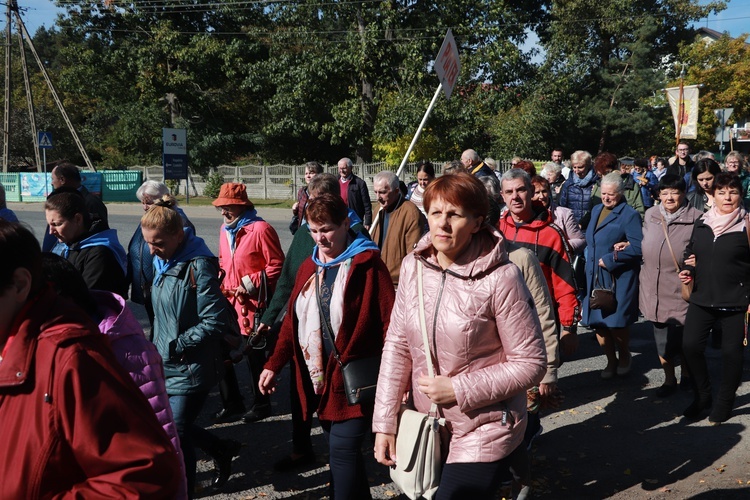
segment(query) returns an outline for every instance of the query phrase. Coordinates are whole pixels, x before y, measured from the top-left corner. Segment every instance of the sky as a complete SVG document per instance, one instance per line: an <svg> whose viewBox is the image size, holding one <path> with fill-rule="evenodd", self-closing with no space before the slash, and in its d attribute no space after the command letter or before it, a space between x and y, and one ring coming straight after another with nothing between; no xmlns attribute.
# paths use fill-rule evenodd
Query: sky
<svg viewBox="0 0 750 500"><path fill-rule="evenodd" d="M721 32L728 31L731 36L736 37L744 33L750 33L750 0L730 0L727 10L696 23L694 27L707 27ZM43 25L49 28L54 25L57 13L62 13L62 9L57 8L52 0L17 0L22 12L22 17L29 33L33 35L39 26Z"/></svg>

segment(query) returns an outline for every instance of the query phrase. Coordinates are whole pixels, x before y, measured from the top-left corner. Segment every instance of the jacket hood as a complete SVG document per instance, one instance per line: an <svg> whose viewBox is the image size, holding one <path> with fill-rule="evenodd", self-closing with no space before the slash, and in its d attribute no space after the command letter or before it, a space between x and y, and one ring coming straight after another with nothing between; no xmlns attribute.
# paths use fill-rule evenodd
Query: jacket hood
<svg viewBox="0 0 750 500"><path fill-rule="evenodd" d="M49 285L34 297L22 308L11 327L15 335L7 349L6 356L0 364L0 387L22 385L29 375L34 358L35 346L39 340L44 340L58 346L68 341L98 335L97 328L84 312L70 301L57 295Z"/></svg>
<svg viewBox="0 0 750 500"><path fill-rule="evenodd" d="M123 298L116 294L106 291L92 290L91 293L97 304L97 313L100 320L98 325L99 331L107 336L111 341L133 335L139 335L143 336L143 331L141 325L127 306Z"/></svg>
<svg viewBox="0 0 750 500"><path fill-rule="evenodd" d="M517 231L525 230L532 230L537 231L542 228L548 226L553 222L550 210L538 206L534 206L534 215L531 221L523 224L517 225L512 217L510 210L508 210L503 214L502 218L505 219L505 223L510 226L515 226Z"/></svg>
<svg viewBox="0 0 750 500"><path fill-rule="evenodd" d="M491 271L508 260L507 252L505 246L505 238L499 230L484 223L479 231L472 235L471 243L459 257L446 271L457 277L464 279L475 279ZM430 233L426 233L418 242L412 255L416 258L421 258L427 266L441 270L436 257L435 251L430 238Z"/></svg>

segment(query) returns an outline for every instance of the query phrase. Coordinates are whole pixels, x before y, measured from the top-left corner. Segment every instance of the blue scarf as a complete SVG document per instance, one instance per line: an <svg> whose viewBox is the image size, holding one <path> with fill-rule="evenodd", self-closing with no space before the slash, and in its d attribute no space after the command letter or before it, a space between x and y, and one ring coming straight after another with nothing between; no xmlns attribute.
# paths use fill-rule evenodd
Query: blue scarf
<svg viewBox="0 0 750 500"><path fill-rule="evenodd" d="M100 232L95 233L78 242L68 245L62 242L58 242L52 250L52 252L67 259L70 251L76 249L82 250L83 249L98 246L103 246L110 249L124 273L127 273L127 257L126 252L118 240L116 229L107 229Z"/></svg>
<svg viewBox="0 0 750 500"><path fill-rule="evenodd" d="M251 210L247 210L240 215L237 220L230 225L224 225L223 227L230 237L230 248L233 252L236 244L236 236L239 229L257 221L263 221L263 219L257 216L257 211L254 209Z"/></svg>
<svg viewBox="0 0 750 500"><path fill-rule="evenodd" d="M167 261L155 256L153 261L155 273L154 280L154 284L159 284L163 274L176 264L182 262L188 262L198 257L214 257L213 253L209 249L202 238L196 236L191 228L184 228L184 238L183 242L172 257Z"/></svg>
<svg viewBox="0 0 750 500"><path fill-rule="evenodd" d="M580 178L573 172L571 172L570 177L572 180L573 185L577 186L582 187L589 185L592 181L596 174L592 167L588 172L584 178Z"/></svg>
<svg viewBox="0 0 750 500"><path fill-rule="evenodd" d="M316 245L313 250L312 259L315 264L320 267L326 268L334 266L363 252L369 250L380 250L377 245L364 234L365 233L360 232L348 247L337 257L331 261L323 264L318 258L318 246Z"/></svg>

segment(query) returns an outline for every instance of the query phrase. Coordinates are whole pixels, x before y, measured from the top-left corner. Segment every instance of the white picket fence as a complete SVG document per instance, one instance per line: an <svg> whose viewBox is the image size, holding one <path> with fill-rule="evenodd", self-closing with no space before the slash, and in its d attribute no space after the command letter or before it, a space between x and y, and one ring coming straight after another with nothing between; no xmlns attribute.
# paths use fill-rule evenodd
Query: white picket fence
<svg viewBox="0 0 750 500"><path fill-rule="evenodd" d="M265 165L219 166L216 170L222 174L225 182L240 182L246 184L249 199L294 199L299 187L304 185L304 165L274 164L276 165ZM370 190L371 199L375 199L372 183L375 175L380 172L386 170L396 171L397 167L389 165L383 161L377 163L355 164L353 170L356 175L364 179ZM128 170L143 170L143 180L152 180L163 181L163 168L159 165L129 167ZM417 162L407 163L401 180L408 183L416 179ZM202 195L206 182L198 176L191 176L191 195ZM510 160L498 160L498 170L504 171L510 168ZM338 176L337 165L324 166L325 171ZM441 168L444 162L433 162L437 174L440 175ZM181 182L180 192L184 192L184 181Z"/></svg>

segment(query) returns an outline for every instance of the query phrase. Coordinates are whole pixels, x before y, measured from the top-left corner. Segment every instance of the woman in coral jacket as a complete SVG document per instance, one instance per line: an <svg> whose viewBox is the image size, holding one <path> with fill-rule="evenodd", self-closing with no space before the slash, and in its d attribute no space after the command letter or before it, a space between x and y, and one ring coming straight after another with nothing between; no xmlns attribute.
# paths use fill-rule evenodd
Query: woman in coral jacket
<svg viewBox="0 0 750 500"><path fill-rule="evenodd" d="M234 306L237 313L241 333L247 338L252 334L256 324L255 317L257 309L267 307L283 268L284 256L276 230L258 215L253 204L248 198L245 184L225 182L213 204L221 213L223 222L219 238L219 266L226 273L222 282L222 292ZM218 421L236 420L244 412L244 422L248 423L267 418L271 413L270 399L255 389L266 358L266 349L248 349L246 358L251 376L251 386L253 390L253 405L246 414L239 386L233 367L228 367L224 380L220 384L220 392L224 408L216 416Z"/></svg>
<svg viewBox="0 0 750 500"><path fill-rule="evenodd" d="M401 279L383 352L373 420L373 430L376 434L375 457L381 464L392 466L395 462L395 438L399 410L404 393L411 391L416 409L426 413L433 402L437 404L451 434L450 449L436 498L493 498L508 471L510 454L522 444L527 421L526 390L541 381L547 370L545 346L532 300L518 268L509 262L502 235L483 221L488 208L488 198L482 183L473 176L461 173L439 178L426 188L424 201L431 231L404 260L401 269ZM417 281L418 261L422 263L427 330L436 376L429 379L418 313L414 309L419 302Z"/></svg>
<svg viewBox="0 0 750 500"><path fill-rule="evenodd" d="M181 479L179 458L146 399L114 357L107 340L83 311L45 285L41 273L41 248L31 232L17 224L0 221L0 387L0 421L6 431L0 449L0 498L175 498Z"/></svg>
<svg viewBox="0 0 750 500"><path fill-rule="evenodd" d="M259 387L265 393L274 392L276 384L275 377L292 356L295 365L296 381L304 418L309 418L309 393L318 397L317 414L329 443L331 476L330 497L335 500L371 498L361 447L363 439L370 434L372 404L349 404L344 389L342 371L333 354L334 344L343 364L381 353L395 294L389 272L380 258L378 247L363 233L355 234L349 230L348 208L339 195L321 194L308 203L307 218L310 233L316 242L312 258L305 261L300 268L275 350L261 375ZM323 320L327 321L334 336L333 346L324 326Z"/></svg>

